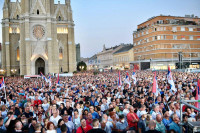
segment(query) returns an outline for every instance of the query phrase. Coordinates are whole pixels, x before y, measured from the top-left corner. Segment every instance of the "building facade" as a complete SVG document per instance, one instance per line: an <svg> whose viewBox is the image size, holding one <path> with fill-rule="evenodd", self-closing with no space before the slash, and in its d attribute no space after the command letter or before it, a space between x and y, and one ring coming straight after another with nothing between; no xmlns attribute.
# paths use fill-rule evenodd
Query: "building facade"
<svg viewBox="0 0 200 133"><path fill-rule="evenodd" d="M200 20L197 16L191 15L186 15L185 17L167 16L163 16L159 16L153 17L142 23L137 26L137 31L133 32L134 52L134 61L131 63L135 66L137 65L141 69L146 69L150 68L159 69L167 69L167 66L170 65L172 69L178 68L182 68L193 67L199 68L200 62Z"/></svg>
<svg viewBox="0 0 200 133"><path fill-rule="evenodd" d="M131 44L127 44L129 45L126 45L117 51L113 53L113 61L114 69L131 69L132 67L130 64L130 62L134 61L133 45Z"/></svg>
<svg viewBox="0 0 200 133"><path fill-rule="evenodd" d="M100 63L99 68L109 68L113 67L113 53L115 52L124 46L123 44L109 48L106 48L104 44L103 49L103 51L99 52L97 55L97 59Z"/></svg>
<svg viewBox="0 0 200 133"><path fill-rule="evenodd" d="M99 68L100 62L101 61L97 59L97 55L96 54L94 55L90 58L88 58L86 62L87 68L87 70L98 70Z"/></svg>
<svg viewBox="0 0 200 133"><path fill-rule="evenodd" d="M3 8L2 31L2 68L6 70L6 75L11 75L12 69L17 69L17 73L21 75L29 75L40 74L40 72L45 74L49 73L68 72L73 72L76 68L76 48L74 40L74 23L72 15L72 11L71 7L70 0L65 0L65 4L61 4L58 1L58 4L54 4L54 0L24 0L13 2L9 0L5 0Z"/></svg>

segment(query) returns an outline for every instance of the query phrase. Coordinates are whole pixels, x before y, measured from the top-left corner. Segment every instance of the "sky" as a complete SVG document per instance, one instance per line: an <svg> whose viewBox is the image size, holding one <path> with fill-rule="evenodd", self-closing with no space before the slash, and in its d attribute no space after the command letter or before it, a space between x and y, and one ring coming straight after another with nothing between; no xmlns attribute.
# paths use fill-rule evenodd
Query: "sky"
<svg viewBox="0 0 200 133"><path fill-rule="evenodd" d="M200 17L200 0L71 0L71 4L73 12L73 17L75 25L75 43L80 43L81 47L81 57L90 57L99 52L102 51L104 43L107 48L124 43L133 43L133 38L132 33L137 29L137 25L145 21L149 18L160 15L161 14L165 15L178 16L185 16L186 14L190 15L193 14ZM0 0L0 19L2 19L2 9L4 0ZM0 25L0 42L2 42L2 30ZM61 4L64 3L65 0L60 0ZM55 0L56 4L58 0ZM13 0L11 1L17 1Z"/></svg>

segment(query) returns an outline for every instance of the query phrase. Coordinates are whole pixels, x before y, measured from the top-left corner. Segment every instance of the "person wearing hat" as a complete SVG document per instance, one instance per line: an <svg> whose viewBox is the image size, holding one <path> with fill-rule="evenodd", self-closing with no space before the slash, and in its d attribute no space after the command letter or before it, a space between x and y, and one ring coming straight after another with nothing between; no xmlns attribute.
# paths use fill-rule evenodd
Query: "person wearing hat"
<svg viewBox="0 0 200 133"><path fill-rule="evenodd" d="M138 133L144 133L146 130L146 124L147 112L145 111L141 111L140 114L141 117L138 123Z"/></svg>

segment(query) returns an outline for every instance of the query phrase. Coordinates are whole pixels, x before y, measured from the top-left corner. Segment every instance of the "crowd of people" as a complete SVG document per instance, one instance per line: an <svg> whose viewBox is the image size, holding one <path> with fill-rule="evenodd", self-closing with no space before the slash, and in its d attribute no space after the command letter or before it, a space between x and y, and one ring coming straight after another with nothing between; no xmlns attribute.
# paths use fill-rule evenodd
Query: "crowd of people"
<svg viewBox="0 0 200 133"><path fill-rule="evenodd" d="M122 85L119 86L118 81L118 71L93 73L92 71L78 73L71 77L59 77L59 84L56 83L58 77L51 76L51 87L43 78L25 79L22 77L5 77L5 89L0 89L0 133L62 133L124 133L128 132L133 133L168 133L180 133L181 129L179 125L180 121L180 98L182 97L187 100L194 100L195 98L197 86L197 82L200 77L199 73L172 72L173 78L177 91L172 91L167 81L167 71L157 71L157 80L159 92L158 97L152 92L154 72L150 71L136 71L137 82L134 85L134 79L130 78L130 85L125 82L126 73L132 74L133 70L129 70L127 71L121 71ZM183 132L187 132L187 128L186 123L193 121L200 121L200 114L195 110L183 104ZM193 105L196 103L189 103Z"/></svg>

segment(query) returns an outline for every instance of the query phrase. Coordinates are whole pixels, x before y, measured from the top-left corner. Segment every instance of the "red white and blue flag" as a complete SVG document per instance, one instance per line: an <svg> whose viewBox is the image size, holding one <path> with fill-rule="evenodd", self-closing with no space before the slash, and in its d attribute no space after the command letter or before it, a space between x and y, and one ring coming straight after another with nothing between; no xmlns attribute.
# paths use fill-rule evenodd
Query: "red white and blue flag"
<svg viewBox="0 0 200 133"><path fill-rule="evenodd" d="M132 74L132 79L135 81L132 83L136 84L137 80L136 82L136 78L135 67Z"/></svg>
<svg viewBox="0 0 200 133"><path fill-rule="evenodd" d="M122 84L120 73L120 71L118 71L118 86L121 86Z"/></svg>
<svg viewBox="0 0 200 133"><path fill-rule="evenodd" d="M175 87L173 79L170 68L170 66L168 66L168 71L167 78L168 82L170 85L170 89L174 91L175 93L177 90Z"/></svg>
<svg viewBox="0 0 200 133"><path fill-rule="evenodd" d="M196 95L195 100L200 100L200 79L198 79L197 87L196 91ZM200 108L200 103L196 102L195 103L195 107Z"/></svg>
<svg viewBox="0 0 200 133"><path fill-rule="evenodd" d="M129 85L130 81L129 74L130 73L126 72L125 83L128 83Z"/></svg>
<svg viewBox="0 0 200 133"><path fill-rule="evenodd" d="M158 88L157 79L156 72L154 73L153 84L152 93L154 93L157 97L159 92Z"/></svg>
<svg viewBox="0 0 200 133"><path fill-rule="evenodd" d="M5 88L5 84L4 79L3 77L0 85L0 89L1 89Z"/></svg>
<svg viewBox="0 0 200 133"><path fill-rule="evenodd" d="M47 78L44 76L42 72L41 73L42 79L46 80L44 81L47 82L48 82Z"/></svg>

